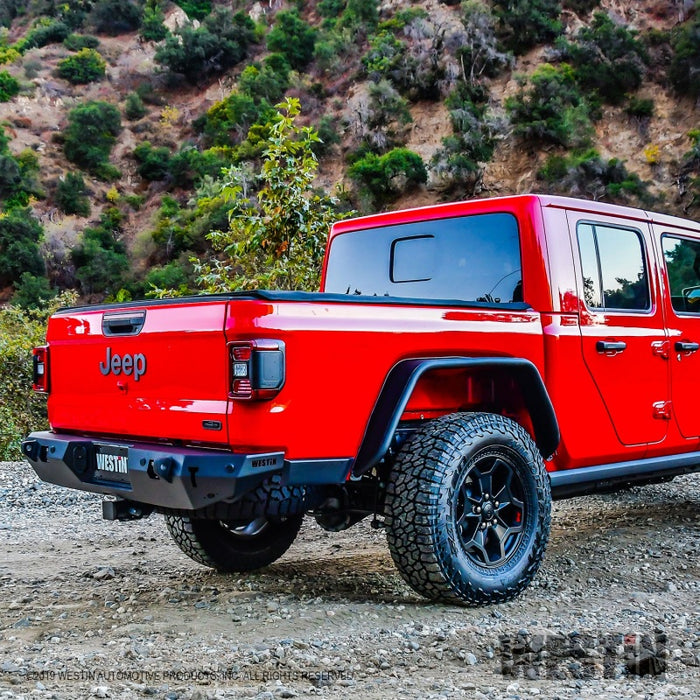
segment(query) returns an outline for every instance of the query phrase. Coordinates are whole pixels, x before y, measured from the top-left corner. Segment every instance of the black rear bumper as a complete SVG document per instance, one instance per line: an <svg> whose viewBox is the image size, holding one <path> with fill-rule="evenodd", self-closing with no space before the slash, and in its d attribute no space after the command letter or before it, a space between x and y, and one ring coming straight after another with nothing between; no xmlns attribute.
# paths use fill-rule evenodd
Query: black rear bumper
<svg viewBox="0 0 700 700"><path fill-rule="evenodd" d="M257 454L232 453L227 451L176 447L169 445L91 439L70 435L62 435L46 431L32 433L22 444L23 454L43 481L65 487L109 495L166 509L196 510L224 500L233 500L254 488L271 475L282 473L285 467L284 453L280 452ZM96 454L98 447L106 444L127 449L128 455L128 468L126 474L107 475L97 470Z"/></svg>

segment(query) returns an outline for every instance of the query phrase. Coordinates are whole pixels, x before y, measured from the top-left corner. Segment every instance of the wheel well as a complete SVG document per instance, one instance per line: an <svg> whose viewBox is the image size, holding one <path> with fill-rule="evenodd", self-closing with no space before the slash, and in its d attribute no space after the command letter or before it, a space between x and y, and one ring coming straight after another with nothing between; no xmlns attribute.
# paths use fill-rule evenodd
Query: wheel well
<svg viewBox="0 0 700 700"><path fill-rule="evenodd" d="M518 358L451 358L424 358L402 361L393 367L386 379L369 420L353 471L356 476L364 473L378 463L387 453L394 435L401 421L423 421L459 411L474 411L500 414L515 420L531 434L542 455L546 458L553 453L559 443L559 430L554 410L539 372L531 362Z"/></svg>

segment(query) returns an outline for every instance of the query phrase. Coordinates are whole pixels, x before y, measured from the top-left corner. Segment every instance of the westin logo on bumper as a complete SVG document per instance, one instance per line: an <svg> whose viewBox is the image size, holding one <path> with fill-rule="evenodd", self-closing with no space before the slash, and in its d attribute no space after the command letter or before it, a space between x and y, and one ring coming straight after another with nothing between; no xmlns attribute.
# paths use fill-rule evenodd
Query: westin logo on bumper
<svg viewBox="0 0 700 700"><path fill-rule="evenodd" d="M106 376L110 374L118 375L123 374L128 376L133 375L135 381L139 381L140 377L145 374L147 367L147 361L145 355L141 353L132 355L130 354L120 355L116 353L113 354L111 347L107 347L105 360L99 363L99 368L102 375Z"/></svg>

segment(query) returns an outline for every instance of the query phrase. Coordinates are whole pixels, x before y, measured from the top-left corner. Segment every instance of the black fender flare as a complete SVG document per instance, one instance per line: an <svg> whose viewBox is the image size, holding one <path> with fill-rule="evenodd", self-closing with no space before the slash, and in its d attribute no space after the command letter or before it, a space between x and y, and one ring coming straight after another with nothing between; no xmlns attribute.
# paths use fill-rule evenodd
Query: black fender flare
<svg viewBox="0 0 700 700"><path fill-rule="evenodd" d="M383 385L368 422L360 448L352 470L354 476L360 476L376 465L387 453L401 417L419 379L427 372L438 369L451 369L506 370L516 377L533 424L536 445L544 458L551 456L559 444L560 434L555 411L539 371L531 361L520 358L486 357L446 357L442 358L419 358L400 361L390 371Z"/></svg>

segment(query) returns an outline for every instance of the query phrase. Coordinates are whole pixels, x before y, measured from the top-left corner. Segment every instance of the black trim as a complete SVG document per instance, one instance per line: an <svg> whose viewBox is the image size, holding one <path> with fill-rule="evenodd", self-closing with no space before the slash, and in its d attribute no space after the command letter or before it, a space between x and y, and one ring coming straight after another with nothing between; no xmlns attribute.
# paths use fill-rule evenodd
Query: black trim
<svg viewBox="0 0 700 700"><path fill-rule="evenodd" d="M23 454L43 481L61 486L92 492L112 495L161 508L196 510L224 500L232 500L255 488L270 476L281 473L284 467L284 454L280 452L247 454L155 444L93 439L44 431L32 433L22 444ZM128 473L121 482L96 472L95 447L96 443L123 447L128 450Z"/></svg>
<svg viewBox="0 0 700 700"><path fill-rule="evenodd" d="M351 458L345 459L332 459L298 460L285 461L285 465L283 473L283 484L288 485L308 485L315 484L324 485L345 483L350 473L353 462Z"/></svg>
<svg viewBox="0 0 700 700"><path fill-rule="evenodd" d="M431 370L444 369L507 370L515 374L521 387L526 406L531 416L537 445L542 455L547 458L555 451L560 439L558 424L552 404L537 368L528 360L517 358L484 358L449 357L445 358L420 358L402 361L393 367L386 379L369 420L353 470L353 475L361 475L373 467L387 454L405 408L418 381L423 374Z"/></svg>
<svg viewBox="0 0 700 700"><path fill-rule="evenodd" d="M181 297L177 298L140 300L131 302L88 306L66 307L59 310L57 314L85 311L103 311L194 303L212 303L240 299L276 302L325 303L354 303L388 305L428 306L437 307L452 306L468 308L518 311L526 311L531 309L530 305L524 302L495 303L452 299L435 299L381 296L352 295L321 292L310 292L252 290L246 291Z"/></svg>
<svg viewBox="0 0 700 700"><path fill-rule="evenodd" d="M700 471L700 451L676 455L608 464L553 472L549 472L553 498L564 498L598 492L607 492L616 490L624 486L650 482L683 474Z"/></svg>

